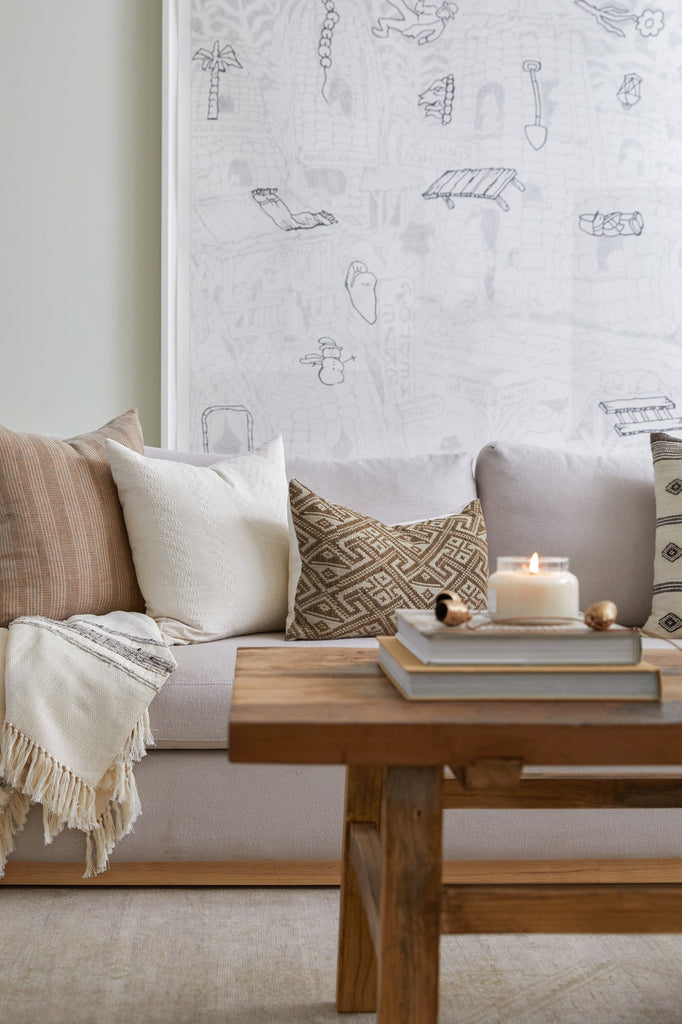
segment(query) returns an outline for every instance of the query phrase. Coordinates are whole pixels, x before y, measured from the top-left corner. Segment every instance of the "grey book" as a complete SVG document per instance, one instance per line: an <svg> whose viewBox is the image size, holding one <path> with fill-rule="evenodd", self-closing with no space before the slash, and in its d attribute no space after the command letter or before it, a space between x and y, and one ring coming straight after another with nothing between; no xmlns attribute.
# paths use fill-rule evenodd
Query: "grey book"
<svg viewBox="0 0 682 1024"><path fill-rule="evenodd" d="M557 700L660 700L661 686L660 670L644 661L634 665L545 666L495 665L456 666L424 664L394 637L377 637L379 644L379 664L385 673L407 699L488 699L517 700L534 699Z"/></svg>
<svg viewBox="0 0 682 1024"><path fill-rule="evenodd" d="M485 614L475 613L470 623L449 628L438 621L433 610L398 609L397 614L397 639L425 664L502 665L631 665L640 662L642 654L641 637L637 630L615 625L604 631L595 631L582 623L540 626L496 624Z"/></svg>

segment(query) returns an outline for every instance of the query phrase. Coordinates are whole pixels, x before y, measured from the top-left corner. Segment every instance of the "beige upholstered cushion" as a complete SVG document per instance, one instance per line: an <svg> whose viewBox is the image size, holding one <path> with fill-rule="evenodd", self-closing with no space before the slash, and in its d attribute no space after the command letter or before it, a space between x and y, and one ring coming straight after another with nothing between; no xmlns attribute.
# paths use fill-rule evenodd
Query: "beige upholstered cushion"
<svg viewBox="0 0 682 1024"><path fill-rule="evenodd" d="M18 432L0 426L0 627L21 615L39 615L60 620L79 613L104 614L114 610L140 611L145 608L137 583L118 496L104 446L108 437L138 452L144 445L137 411L132 409L93 432L65 440Z"/></svg>
<svg viewBox="0 0 682 1024"><path fill-rule="evenodd" d="M644 627L646 631L664 637L682 638L682 440L660 432L650 434L651 451L653 459L656 511L653 596L651 613Z"/></svg>
<svg viewBox="0 0 682 1024"><path fill-rule="evenodd" d="M287 454L286 462L288 479L295 478L329 501L360 511L384 523L401 523L439 517L445 512L461 509L477 496L473 478L473 453L461 451L402 456L390 456L337 459L312 458Z"/></svg>
<svg viewBox="0 0 682 1024"><path fill-rule="evenodd" d="M396 633L395 610L400 607L430 607L440 589L455 589L472 609L485 606L488 568L485 526L478 498L470 502L461 513L414 523L392 526L324 499L294 479L289 484L290 514L289 608L285 639L334 639Z"/></svg>
<svg viewBox="0 0 682 1024"><path fill-rule="evenodd" d="M177 666L154 699L149 709L155 749L175 749L228 748L228 720L232 697L237 653L240 647L282 647L284 643L284 631L230 637L208 643L173 646L173 653ZM330 646L376 648L378 644L374 638L353 638L328 641L292 641L288 647Z"/></svg>
<svg viewBox="0 0 682 1024"><path fill-rule="evenodd" d="M287 489L282 440L279 436L256 450L204 466L138 455L110 441L109 455L125 517L139 583L145 599L147 613L156 620L167 643L201 642L236 635L282 629L286 618L288 562Z"/></svg>

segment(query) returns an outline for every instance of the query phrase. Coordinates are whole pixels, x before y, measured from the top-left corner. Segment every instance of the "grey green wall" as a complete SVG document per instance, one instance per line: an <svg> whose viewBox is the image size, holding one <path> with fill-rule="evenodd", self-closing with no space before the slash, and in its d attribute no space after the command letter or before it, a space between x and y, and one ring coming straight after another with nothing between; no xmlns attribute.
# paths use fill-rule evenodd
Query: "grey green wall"
<svg viewBox="0 0 682 1024"><path fill-rule="evenodd" d="M0 423L16 429L69 435L95 427L133 405L139 408L146 441L160 442L160 301L162 0L0 0L0 367Z"/></svg>

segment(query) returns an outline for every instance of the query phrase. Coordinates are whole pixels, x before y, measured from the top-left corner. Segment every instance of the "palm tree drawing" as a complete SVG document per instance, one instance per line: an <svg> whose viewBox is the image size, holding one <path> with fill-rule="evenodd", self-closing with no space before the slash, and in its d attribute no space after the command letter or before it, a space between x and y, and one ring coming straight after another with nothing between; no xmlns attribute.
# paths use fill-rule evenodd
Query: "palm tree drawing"
<svg viewBox="0 0 682 1024"><path fill-rule="evenodd" d="M202 69L210 72L210 83L208 101L208 111L207 118L213 120L218 119L219 107L219 76L231 67L242 68L232 46L228 44L221 48L219 41L215 41L211 51L202 47L193 54L193 59L202 60Z"/></svg>

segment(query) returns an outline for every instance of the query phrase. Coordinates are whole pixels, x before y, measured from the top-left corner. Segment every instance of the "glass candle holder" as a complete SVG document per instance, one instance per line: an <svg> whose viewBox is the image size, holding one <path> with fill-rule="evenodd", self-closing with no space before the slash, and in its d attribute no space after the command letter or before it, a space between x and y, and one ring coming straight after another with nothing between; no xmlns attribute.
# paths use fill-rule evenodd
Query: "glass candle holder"
<svg viewBox="0 0 682 1024"><path fill-rule="evenodd" d="M488 612L494 621L516 621L529 624L551 624L579 617L579 584L576 576L569 571L569 559L565 557L539 557L536 552L533 556L501 556L497 558L497 569L488 580Z"/></svg>

